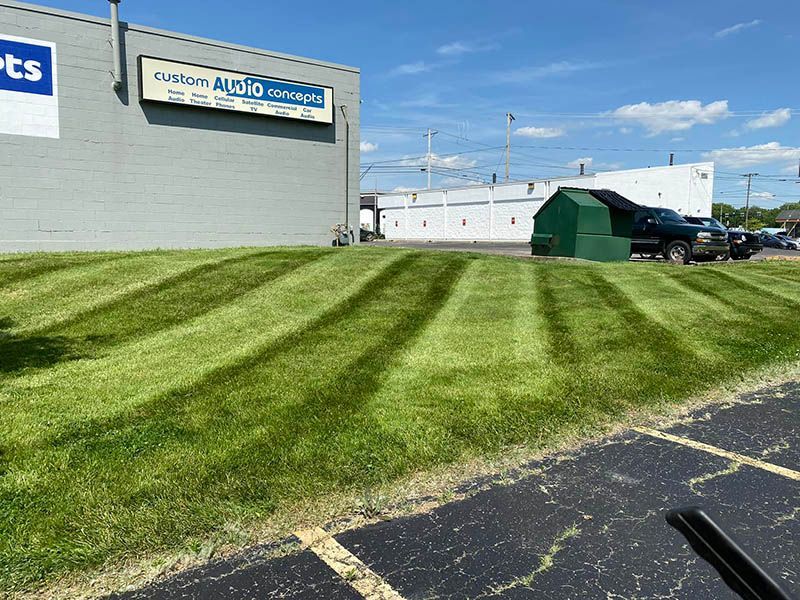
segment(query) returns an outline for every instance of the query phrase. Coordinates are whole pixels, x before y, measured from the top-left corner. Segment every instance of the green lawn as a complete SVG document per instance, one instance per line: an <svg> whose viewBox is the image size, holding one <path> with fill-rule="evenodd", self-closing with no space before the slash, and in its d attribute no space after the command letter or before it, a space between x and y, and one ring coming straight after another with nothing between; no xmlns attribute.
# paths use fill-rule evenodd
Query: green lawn
<svg viewBox="0 0 800 600"><path fill-rule="evenodd" d="M800 360L800 263L753 263L687 268L658 264L587 264L536 262L498 257L374 248L342 249L275 249L0 256L0 592L29 588L62 575L153 552L177 549L231 524L255 524L300 500L385 483L411 472L524 443L543 448L569 428L621 416L630 409L689 396L773 364Z"/></svg>

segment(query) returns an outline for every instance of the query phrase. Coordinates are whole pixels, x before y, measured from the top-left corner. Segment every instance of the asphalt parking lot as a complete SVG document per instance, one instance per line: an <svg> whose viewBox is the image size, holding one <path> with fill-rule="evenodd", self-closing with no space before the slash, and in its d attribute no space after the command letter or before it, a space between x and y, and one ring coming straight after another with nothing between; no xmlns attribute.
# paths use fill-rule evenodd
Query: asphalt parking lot
<svg viewBox="0 0 800 600"><path fill-rule="evenodd" d="M531 248L527 242L509 241L449 241L393 240L378 240L368 244L405 248L450 251L463 251L531 258ZM794 257L800 259L800 252L796 251L765 248L762 252L754 256L749 260L763 260L769 257L779 256ZM650 261L650 259L642 259L637 256L633 260L640 261Z"/></svg>
<svg viewBox="0 0 800 600"><path fill-rule="evenodd" d="M800 594L800 400L800 381L729 399L728 403L696 410L676 424L660 429L635 429L576 450L530 464L516 483L475 481L458 491L476 490L466 498L420 514L377 523L330 536L323 530L297 533L302 550L274 559L274 547L265 547L182 574L157 585L119 597L128 599L153 598L392 598L397 599L448 598L734 598L710 566L692 552L681 536L664 522L665 511L678 506L699 505L707 509L760 564L775 575L790 593Z"/></svg>

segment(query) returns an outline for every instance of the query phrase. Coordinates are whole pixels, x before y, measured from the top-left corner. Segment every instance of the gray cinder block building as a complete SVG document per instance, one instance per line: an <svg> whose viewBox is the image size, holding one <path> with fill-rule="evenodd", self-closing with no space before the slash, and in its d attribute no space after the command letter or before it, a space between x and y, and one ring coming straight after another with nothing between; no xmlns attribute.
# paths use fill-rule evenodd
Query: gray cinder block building
<svg viewBox="0 0 800 600"><path fill-rule="evenodd" d="M116 22L113 14L126 6L112 0L109 20L5 0L0 0L0 251L148 248L330 243L330 226L346 220L357 230L359 210L359 71L355 68Z"/></svg>

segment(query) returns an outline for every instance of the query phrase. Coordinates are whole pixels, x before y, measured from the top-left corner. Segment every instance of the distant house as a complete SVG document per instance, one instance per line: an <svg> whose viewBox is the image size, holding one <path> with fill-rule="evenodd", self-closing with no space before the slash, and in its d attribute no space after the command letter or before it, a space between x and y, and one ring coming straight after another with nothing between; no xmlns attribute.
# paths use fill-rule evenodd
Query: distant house
<svg viewBox="0 0 800 600"><path fill-rule="evenodd" d="M800 210L785 210L777 215L776 220L777 223L782 226L783 230L787 232L788 235L793 237L800 234L800 227L797 225L800 224Z"/></svg>

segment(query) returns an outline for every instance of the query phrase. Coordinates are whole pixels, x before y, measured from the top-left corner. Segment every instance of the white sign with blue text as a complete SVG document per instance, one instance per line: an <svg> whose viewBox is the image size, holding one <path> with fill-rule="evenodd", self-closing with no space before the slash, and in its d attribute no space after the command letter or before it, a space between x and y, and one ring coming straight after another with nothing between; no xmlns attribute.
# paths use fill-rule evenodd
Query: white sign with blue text
<svg viewBox="0 0 800 600"><path fill-rule="evenodd" d="M56 65L56 48L55 43L0 34L0 134L6 134L54 138L59 138L59 119Z"/></svg>
<svg viewBox="0 0 800 600"><path fill-rule="evenodd" d="M329 87L257 76L144 56L139 56L141 90L141 99L180 105L208 108L325 123L333 123L333 89Z"/></svg>

